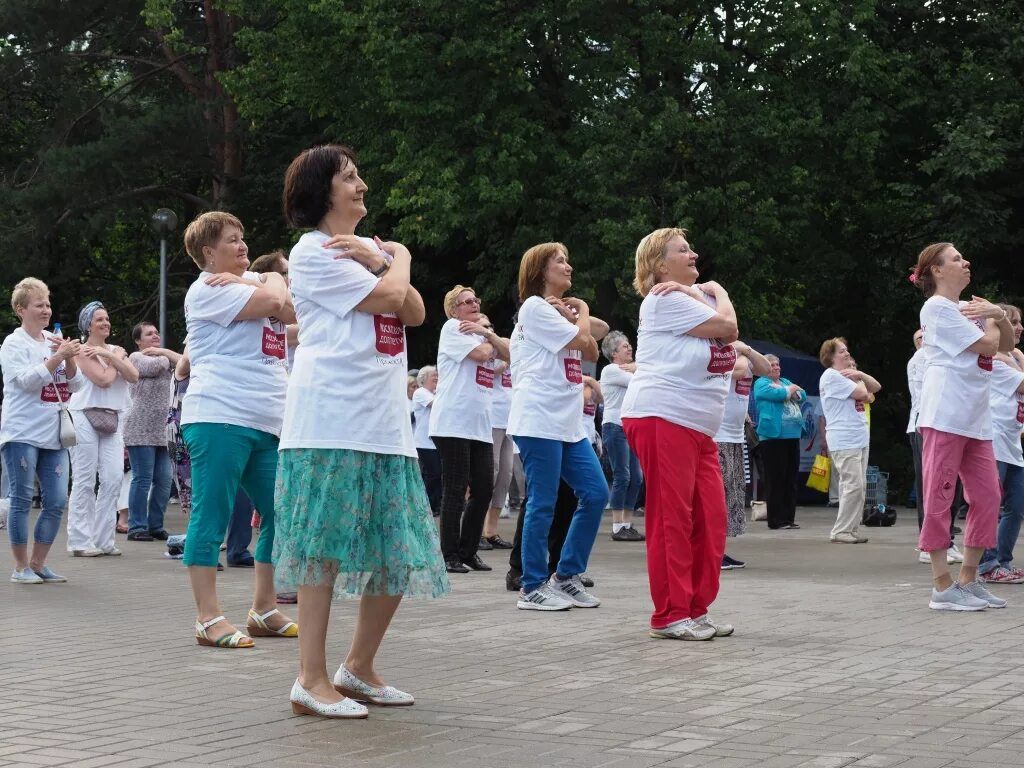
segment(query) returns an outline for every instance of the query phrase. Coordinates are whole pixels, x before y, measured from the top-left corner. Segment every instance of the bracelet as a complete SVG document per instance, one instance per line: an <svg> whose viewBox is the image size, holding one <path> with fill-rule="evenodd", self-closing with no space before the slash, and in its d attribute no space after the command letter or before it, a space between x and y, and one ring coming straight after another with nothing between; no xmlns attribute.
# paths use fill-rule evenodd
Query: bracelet
<svg viewBox="0 0 1024 768"><path fill-rule="evenodd" d="M375 277L380 277L390 268L390 264L385 259L385 263L381 267L376 270L370 273Z"/></svg>

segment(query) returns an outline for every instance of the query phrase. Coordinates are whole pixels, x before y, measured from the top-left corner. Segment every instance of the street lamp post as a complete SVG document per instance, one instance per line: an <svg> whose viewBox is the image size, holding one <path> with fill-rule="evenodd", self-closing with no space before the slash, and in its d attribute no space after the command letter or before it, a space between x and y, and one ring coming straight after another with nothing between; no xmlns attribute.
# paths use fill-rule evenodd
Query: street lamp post
<svg viewBox="0 0 1024 768"><path fill-rule="evenodd" d="M160 208L151 215L151 226L160 238L160 265L159 288L159 330L161 337L161 343L166 345L168 341L166 333L166 293L167 271L167 239L175 230L178 222L176 214L168 208Z"/></svg>

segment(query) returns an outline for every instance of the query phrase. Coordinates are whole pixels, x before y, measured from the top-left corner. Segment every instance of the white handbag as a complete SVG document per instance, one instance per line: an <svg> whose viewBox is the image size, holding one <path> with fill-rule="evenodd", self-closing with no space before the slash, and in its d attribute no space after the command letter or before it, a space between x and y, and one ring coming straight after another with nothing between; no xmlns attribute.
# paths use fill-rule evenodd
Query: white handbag
<svg viewBox="0 0 1024 768"><path fill-rule="evenodd" d="M57 399L59 403L59 418L60 436L59 434L60 443L63 448L69 448L77 445L77 438L74 424L71 416L66 404L61 397L59 386L54 375L53 375L53 383Z"/></svg>

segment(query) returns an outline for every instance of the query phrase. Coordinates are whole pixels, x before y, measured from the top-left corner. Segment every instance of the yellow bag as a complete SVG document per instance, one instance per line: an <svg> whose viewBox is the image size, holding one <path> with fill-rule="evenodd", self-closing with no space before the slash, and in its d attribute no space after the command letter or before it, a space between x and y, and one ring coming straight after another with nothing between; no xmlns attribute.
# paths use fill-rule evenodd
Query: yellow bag
<svg viewBox="0 0 1024 768"><path fill-rule="evenodd" d="M814 464L809 473L806 485L810 488L823 493L828 493L829 489L831 470L831 463L829 458L820 454L815 457Z"/></svg>

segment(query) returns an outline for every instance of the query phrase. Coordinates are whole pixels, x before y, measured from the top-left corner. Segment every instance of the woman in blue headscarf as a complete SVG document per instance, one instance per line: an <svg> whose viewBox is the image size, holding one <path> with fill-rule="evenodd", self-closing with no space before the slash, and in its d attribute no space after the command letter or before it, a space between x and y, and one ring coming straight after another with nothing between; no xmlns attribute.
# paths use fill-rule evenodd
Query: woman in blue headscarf
<svg viewBox="0 0 1024 768"><path fill-rule="evenodd" d="M87 382L68 399L75 426L77 444L71 449L72 485L68 510L68 551L75 556L121 555L115 544L115 529L117 514L117 501L123 473L123 420L130 403L128 384L138 382L139 375L123 348L106 343L111 331L109 315L101 303L94 300L80 309L78 325L83 341L77 363Z"/></svg>

